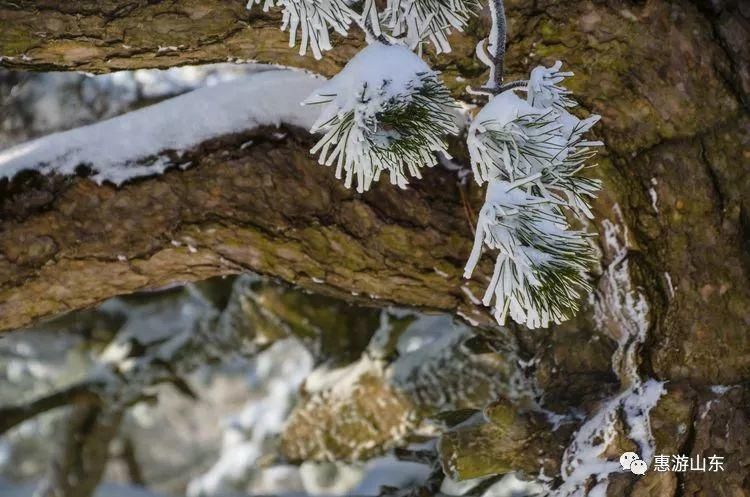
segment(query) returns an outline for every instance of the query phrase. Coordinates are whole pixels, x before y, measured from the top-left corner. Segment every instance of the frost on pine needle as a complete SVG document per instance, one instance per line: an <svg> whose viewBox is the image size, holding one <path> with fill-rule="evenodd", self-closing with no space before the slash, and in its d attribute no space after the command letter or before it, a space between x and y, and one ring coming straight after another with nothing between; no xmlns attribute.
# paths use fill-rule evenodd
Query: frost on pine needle
<svg viewBox="0 0 750 497"><path fill-rule="evenodd" d="M272 7L277 6L282 8L282 31L289 30L290 37L288 46L293 47L297 44L297 32L300 31L300 45L299 54L304 56L309 47L316 59L322 58L322 51L332 49L329 36L330 29L341 35L346 37L350 24L357 14L348 7L345 1L341 0L264 0L262 11L266 12ZM261 0L249 0L247 4L249 10L255 3L260 4Z"/></svg>
<svg viewBox="0 0 750 497"><path fill-rule="evenodd" d="M580 120L566 110L575 105L559 82L572 73L562 73L559 62L551 68L538 67L532 73L526 88L527 100L521 99L511 89L496 96L478 113L470 127L467 140L475 179L479 184L489 182L485 203L480 213L473 250L465 269L465 277L470 277L480 257L482 247L499 251L493 275L482 303L489 305L495 300L495 316L502 325L509 313L513 320L531 328L543 327L566 320L577 310L580 293L590 289L586 279L586 268L594 258L585 233L571 229L565 216L566 209L592 218L590 203L600 187L599 181L580 175L594 152L593 148L602 143L585 140L584 135L600 118L596 115Z"/></svg>
<svg viewBox="0 0 750 497"><path fill-rule="evenodd" d="M453 29L462 32L468 21L471 14L479 8L479 3L475 0L389 0L382 15L383 24L389 29L394 37L405 35L406 41L412 49L426 38L434 45L437 53L447 53L452 50L447 37Z"/></svg>
<svg viewBox="0 0 750 497"><path fill-rule="evenodd" d="M489 184L485 203L480 212L473 249L465 270L465 277L470 277L480 257L483 246L499 251L491 280L483 298L483 303L489 306L494 298L496 319L503 324L509 313L513 320L533 328L546 326L551 322L562 322L578 307L579 290L590 290L585 275L587 266L593 259L584 233L570 230L560 206L534 194L526 193L523 188L501 180L492 180Z"/></svg>
<svg viewBox="0 0 750 497"><path fill-rule="evenodd" d="M559 85L565 78L573 76L572 72L561 72L562 61L558 61L551 67L537 66L531 73L528 86L527 100L530 105L539 108L546 108L553 107L564 111L566 108L575 107L577 103L568 96L572 93L565 88Z"/></svg>
<svg viewBox="0 0 750 497"><path fill-rule="evenodd" d="M324 104L324 109L310 131L322 132L323 136L310 152L319 154L319 163L330 166L336 163L336 177L344 180L346 187L350 188L356 176L358 192L367 191L384 170L392 182L402 188L408 184L407 176L421 178L420 167L433 167L437 162L435 151L447 155L447 145L443 138L446 133L456 134L458 130L453 113L454 102L449 92L435 73L417 56L404 46L390 45L374 42L364 49L348 63L342 71L305 100L304 104Z"/></svg>

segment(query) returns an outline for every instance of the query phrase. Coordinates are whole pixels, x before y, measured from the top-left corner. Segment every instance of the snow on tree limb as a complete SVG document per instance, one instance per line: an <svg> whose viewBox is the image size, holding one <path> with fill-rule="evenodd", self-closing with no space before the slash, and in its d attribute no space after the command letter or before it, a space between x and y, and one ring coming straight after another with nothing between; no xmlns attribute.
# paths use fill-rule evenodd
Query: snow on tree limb
<svg viewBox="0 0 750 497"><path fill-rule="evenodd" d="M137 177L159 174L172 165L190 166L181 153L207 140L264 125L288 124L308 127L325 134L311 152L319 152L321 164L337 164L336 176L349 188L356 177L358 192L365 192L384 170L393 183L404 189L408 176L421 178L420 168L436 165L435 151L448 155L444 135L459 131L449 110L453 104L450 94L425 63L404 46L374 41L351 61L340 74L327 83L313 76L286 71L266 73L215 88L207 88L91 126L43 138L0 153L0 177L11 178L24 168L70 176L82 165L93 170L93 180L118 184ZM585 141L582 137L598 119L597 115L580 121L565 110L574 104L559 84L566 75L558 64L549 69L536 68L525 86L529 102L522 101L510 89L498 95L478 114L469 132L469 150L477 182L490 181L487 203L481 212L474 247L464 274L470 277L484 245L501 251L484 302L488 306L495 295L495 316L502 324L508 315L532 328L566 320L577 308L581 292L588 289L584 272L592 258L583 233L570 230L561 207L568 207L591 217L589 202L598 188L598 183L579 175L597 142ZM312 93L305 102L327 104L316 121L310 108L299 108L297 98ZM502 52L496 39L491 45L491 68L497 69ZM531 198L505 198L516 188ZM499 86L502 82L502 74L495 74ZM125 133L129 141L118 139Z"/></svg>
<svg viewBox="0 0 750 497"><path fill-rule="evenodd" d="M159 174L171 166L187 164L179 160L180 153L210 139L263 126L276 126L283 124L307 128L311 126L315 117L312 110L300 106L298 98L311 92L323 83L323 79L305 73L293 71L271 71L215 86L203 88L130 113L95 124L43 137L0 152L0 178L11 179L22 170L36 170L44 174L72 175L81 166L90 167L94 172L93 179L99 183L108 182L119 185L134 178Z"/></svg>
<svg viewBox="0 0 750 497"><path fill-rule="evenodd" d="M461 288L468 285L476 294L479 285L461 282L459 260L469 254L469 233L455 172L437 166L406 194L383 183L364 196L346 189L327 168L318 167L308 151L315 141L299 128L263 128L208 140L185 152L183 159L194 164L185 170L175 169L142 181L130 181L117 188L107 184L99 187L87 177L44 176L38 173L20 175L11 181L0 180L0 232L0 331L18 329L44 317L89 306L113 296L151 288L251 270L283 279L313 291L371 305L393 303L459 312L472 322L490 324L491 318L473 304ZM475 206L479 197L470 191L468 200Z"/></svg>

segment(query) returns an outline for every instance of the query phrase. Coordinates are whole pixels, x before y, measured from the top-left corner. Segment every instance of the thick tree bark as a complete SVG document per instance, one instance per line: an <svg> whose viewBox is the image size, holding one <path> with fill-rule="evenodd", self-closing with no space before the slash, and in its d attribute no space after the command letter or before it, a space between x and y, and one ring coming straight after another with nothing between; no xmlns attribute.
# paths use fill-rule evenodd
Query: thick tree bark
<svg viewBox="0 0 750 497"><path fill-rule="evenodd" d="M165 68L179 65L242 60L279 63L312 68L318 72L333 73L338 65L355 53L357 42L352 40L338 40L337 56L318 62L311 58L297 55L296 50L288 48L288 36L279 30L280 18L279 12L266 14L258 5L250 11L246 9L244 1L208 0L179 0L171 2L91 0L68 2L23 0L0 2L0 23L4 26L0 38L0 49L4 65L18 69L55 70L79 70L97 73L145 67Z"/></svg>
<svg viewBox="0 0 750 497"><path fill-rule="evenodd" d="M373 298L410 305L477 314L473 305L461 290L460 269L471 245L471 219L462 204L455 173L438 168L408 193L381 184L372 194L360 196L344 188L329 169L317 165L307 153L313 141L306 135L287 130L280 139L268 138L278 131L262 129L204 144L183 158L195 165L186 171L176 170L155 178L133 182L120 188L98 186L86 178L52 178L31 174L4 184L2 213L0 329L19 328L41 317L94 304L110 296L169 284L250 270L268 274L352 300L368 302ZM253 139L254 145L241 151L241 144Z"/></svg>

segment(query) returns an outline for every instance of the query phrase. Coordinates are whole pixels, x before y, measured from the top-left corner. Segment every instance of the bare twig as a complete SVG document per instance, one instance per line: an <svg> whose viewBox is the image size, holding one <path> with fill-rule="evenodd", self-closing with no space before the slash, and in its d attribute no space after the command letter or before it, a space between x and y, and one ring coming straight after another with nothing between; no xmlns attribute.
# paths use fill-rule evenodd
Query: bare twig
<svg viewBox="0 0 750 497"><path fill-rule="evenodd" d="M475 216L466 198L464 191L464 185L459 185L459 188L458 188L462 203L467 222L469 226L471 233L475 232L475 228L474 224L472 220Z"/></svg>
<svg viewBox="0 0 750 497"><path fill-rule="evenodd" d="M43 483L35 494L39 497L91 497L99 484L106 468L109 457L109 444L118 432L124 411L120 409L111 409L98 405L76 405L70 413L58 452Z"/></svg>
<svg viewBox="0 0 750 497"><path fill-rule="evenodd" d="M122 441L122 449L119 456L125 464L131 483L142 486L145 486L145 481L141 467L136 457L135 447L131 438L126 436Z"/></svg>
<svg viewBox="0 0 750 497"><path fill-rule="evenodd" d="M504 84L504 61L507 37L507 25L504 4L503 0L493 0L489 2L491 14L492 26L488 39L479 41L476 48L476 55L490 70L488 80L485 86L478 88L468 88L469 93L474 94L493 96L505 91L523 87L527 85L528 81L517 81Z"/></svg>
<svg viewBox="0 0 750 497"><path fill-rule="evenodd" d="M519 80L503 84L503 85L498 88L491 88L486 86L476 87L467 86L466 91L472 95L478 95L493 96L504 92L508 90L520 89L525 90L528 85L528 80Z"/></svg>
<svg viewBox="0 0 750 497"><path fill-rule="evenodd" d="M503 0L494 0L489 2L492 20L492 28L490 33L489 50L493 65L491 68L490 80L487 86L495 88L499 91L502 87L504 72L504 61L506 41L506 18Z"/></svg>
<svg viewBox="0 0 750 497"><path fill-rule="evenodd" d="M96 392L95 385L89 382L74 385L64 389L22 405L4 407L0 407L0 434L23 422L47 411L71 404L90 404L95 405L101 403L101 399Z"/></svg>

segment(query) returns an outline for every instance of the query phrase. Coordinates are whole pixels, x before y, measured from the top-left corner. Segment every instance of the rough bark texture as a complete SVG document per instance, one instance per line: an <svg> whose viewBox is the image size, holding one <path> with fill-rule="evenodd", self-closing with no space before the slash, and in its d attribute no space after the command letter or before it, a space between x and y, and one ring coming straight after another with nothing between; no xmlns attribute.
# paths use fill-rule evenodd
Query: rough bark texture
<svg viewBox="0 0 750 497"><path fill-rule="evenodd" d="M554 428L541 413L521 411L516 404L502 398L487 406L484 411L486 422L456 428L442 436L440 440L440 449L446 474L462 480L486 476L493 473L506 473L518 471L534 477L540 470L547 475L557 475L560 470L560 462L572 430L571 426Z"/></svg>
<svg viewBox="0 0 750 497"><path fill-rule="evenodd" d="M5 65L16 68L45 70L80 70L98 73L143 67L169 67L178 65L235 60L281 61L311 68L319 72L335 73L337 65L355 52L356 41L344 41L336 59L328 59L319 64L314 59L300 56L287 46L287 36L278 29L280 17L277 13L265 14L259 7L248 12L243 1L221 1L179 0L171 2L91 0L69 2L24 0L0 2L0 21L4 27L0 40Z"/></svg>
<svg viewBox="0 0 750 497"><path fill-rule="evenodd" d="M746 1L548 2L508 1L510 44L506 59L510 75L520 75L536 63L563 59L576 74L570 85L586 110L604 116L597 132L607 144L596 173L604 180L604 190L596 206L598 231L604 235L603 219L628 228L627 257L631 276L649 304L650 330L642 354L642 374L679 385L660 401L652 422L670 433L677 414L695 422L684 441L663 451L720 449L737 464L723 484L694 476L653 475L634 483L632 479L610 486L611 495L750 495L744 465L750 453L749 431L730 428L744 423L747 390L739 387L718 399L705 388L713 384L737 384L750 380L750 167L750 56L750 15ZM487 322L462 290L461 273L481 192L473 185L459 187L454 173L436 167L406 193L384 184L361 196L346 190L307 154L311 139L291 129L276 141L259 131L205 143L188 154L195 167L116 187L98 186L84 178L42 178L31 173L0 184L0 329L10 330L63 311L89 306L107 297L140 289L251 269L351 300L389 302L447 310ZM244 2L177 0L173 2L0 2L0 65L30 69L80 69L94 72L216 61L234 57L307 67L329 75L337 71L361 43L351 36L320 62L297 56L278 29L278 16L244 11ZM542 385L551 387L560 403L597 401L581 379L606 372L611 343L589 344L589 327L555 330L592 353L584 364L571 359L572 343L543 333L527 339L546 356L536 375ZM454 53L433 59L458 97L483 72L472 51L488 25L482 17L463 35L454 37ZM703 418L695 417L703 396L716 402ZM582 387L566 393L560 370ZM467 286L478 296L483 282L478 278ZM605 251L604 266L622 264ZM256 141L252 148L238 149L249 137ZM723 443L716 430L734 434Z"/></svg>
<svg viewBox="0 0 750 497"><path fill-rule="evenodd" d="M26 325L33 319L89 305L110 296L179 281L204 279L213 275L253 270L355 300L370 302L372 298L454 311L463 305L466 313L477 313L460 290L460 268L470 248L472 234L462 205L455 173L437 169L408 193L383 185L361 197L344 188L327 168L316 165L307 152L313 140L290 131L280 140L268 139L273 133L263 129L205 144L189 155L195 167L119 187L99 186L85 178L43 178L33 174L2 185L2 236L0 254L0 328L11 329ZM240 144L254 139L254 146L240 151Z"/></svg>

